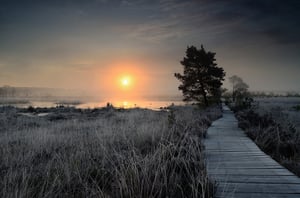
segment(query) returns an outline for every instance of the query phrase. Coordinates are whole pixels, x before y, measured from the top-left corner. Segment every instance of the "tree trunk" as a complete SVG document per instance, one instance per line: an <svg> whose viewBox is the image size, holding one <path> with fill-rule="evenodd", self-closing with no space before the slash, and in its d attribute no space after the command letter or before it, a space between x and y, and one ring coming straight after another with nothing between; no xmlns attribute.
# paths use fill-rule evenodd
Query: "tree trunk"
<svg viewBox="0 0 300 198"><path fill-rule="evenodd" d="M204 103L205 101L205 106L208 107L208 102L205 90L203 93Z"/></svg>
<svg viewBox="0 0 300 198"><path fill-rule="evenodd" d="M205 106L208 107L208 102L206 93L204 89L204 87L201 83L202 94L204 99Z"/></svg>

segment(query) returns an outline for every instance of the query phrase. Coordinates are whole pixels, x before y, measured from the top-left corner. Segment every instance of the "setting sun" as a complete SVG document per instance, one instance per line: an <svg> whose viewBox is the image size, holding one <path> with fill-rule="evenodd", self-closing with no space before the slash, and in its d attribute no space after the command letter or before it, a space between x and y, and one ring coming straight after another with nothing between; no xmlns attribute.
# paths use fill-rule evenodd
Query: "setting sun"
<svg viewBox="0 0 300 198"><path fill-rule="evenodd" d="M129 100L140 100L142 96L147 95L147 88L152 84L148 83L149 81L149 75L145 75L150 72L146 67L147 63L143 62L138 59L134 60L135 59L120 59L120 60L109 63L106 68L105 68L94 73L101 74L106 74L102 76L102 79L99 74L99 76L96 82L99 87L99 93L106 93L102 95L103 100L118 101L125 101L132 102ZM130 106L134 106L131 103ZM122 106L124 104L119 104Z"/></svg>
<svg viewBox="0 0 300 198"><path fill-rule="evenodd" d="M130 85L130 78L128 77L123 77L121 80L121 82L122 86L126 87Z"/></svg>

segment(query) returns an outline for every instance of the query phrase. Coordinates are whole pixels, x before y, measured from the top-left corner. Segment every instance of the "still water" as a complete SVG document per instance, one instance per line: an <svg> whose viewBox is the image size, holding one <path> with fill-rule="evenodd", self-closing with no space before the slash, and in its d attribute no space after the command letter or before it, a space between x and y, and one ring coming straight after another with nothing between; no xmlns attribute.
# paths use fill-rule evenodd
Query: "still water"
<svg viewBox="0 0 300 198"><path fill-rule="evenodd" d="M40 101L30 100L32 101L27 101L17 102L19 101L13 102L11 101L6 103L2 101L0 105L1 106L9 105L21 108L27 108L30 106L35 107L39 107L43 108L48 107L55 107L60 105L73 107L78 108L86 109L89 108L99 108L107 106L108 102L100 101L98 102L94 101L90 102L90 101L85 102L79 101L48 101L42 100L44 101ZM108 103L114 106L114 107L121 108L134 108L136 107L152 109L156 110L165 107L167 107L173 104L176 105L184 105L185 103L181 101L129 101L123 100L125 101L113 101Z"/></svg>

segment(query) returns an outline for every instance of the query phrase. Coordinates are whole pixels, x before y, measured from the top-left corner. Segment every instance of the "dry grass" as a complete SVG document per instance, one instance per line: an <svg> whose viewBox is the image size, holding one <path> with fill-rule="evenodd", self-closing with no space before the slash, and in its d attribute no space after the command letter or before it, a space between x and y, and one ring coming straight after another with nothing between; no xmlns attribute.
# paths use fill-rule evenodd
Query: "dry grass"
<svg viewBox="0 0 300 198"><path fill-rule="evenodd" d="M257 111L260 115L267 114L272 114L274 119L278 122L283 124L288 123L293 124L296 129L296 130L300 132L300 113L299 109L300 105L300 97L276 97L274 98L260 98L256 99L259 103L259 108L256 109L256 113ZM286 123L281 123L284 122Z"/></svg>
<svg viewBox="0 0 300 198"><path fill-rule="evenodd" d="M66 108L59 109L55 108L47 110L51 113L43 117L19 115L19 109L11 108L0 108L0 197L94 197L212 197L212 184L207 178L203 156L203 151L202 139L210 122L220 116L220 111L216 108L212 108L201 111L192 107L174 107L171 112L155 111L139 109L119 110L112 108L85 110Z"/></svg>
<svg viewBox="0 0 300 198"><path fill-rule="evenodd" d="M282 101L280 98L260 99L258 108L246 111L241 111L236 114L239 121L239 126L244 129L250 138L252 138L261 149L287 168L299 176L300 176L300 135L299 126L300 114L293 107L300 99L294 98L289 99L285 97Z"/></svg>

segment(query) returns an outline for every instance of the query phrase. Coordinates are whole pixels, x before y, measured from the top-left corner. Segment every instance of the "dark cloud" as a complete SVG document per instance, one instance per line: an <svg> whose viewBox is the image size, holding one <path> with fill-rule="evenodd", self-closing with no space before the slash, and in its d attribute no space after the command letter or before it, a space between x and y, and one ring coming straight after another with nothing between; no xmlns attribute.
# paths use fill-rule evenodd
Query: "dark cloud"
<svg viewBox="0 0 300 198"><path fill-rule="evenodd" d="M276 43L285 44L290 44L291 42L300 43L297 35L300 33L300 2L291 0L284 1L272 0L243 0L245 1L235 0L228 1L226 0L218 0L214 1L204 0L201 1L197 0L184 1L174 0L159 0L159 7L162 11L158 13L157 24L160 30L162 26L167 27L161 24L176 24L176 27L173 26L168 30L179 33L178 35L186 36L186 33L205 32L210 32L211 35L216 37L220 33L227 33L231 35L239 35L235 38L257 40L258 37L263 40L265 38L273 40ZM164 33L169 31L159 31L152 27L153 32L156 36L160 32ZM151 29L147 34L147 35L151 34ZM152 26L156 22L152 22L151 25Z"/></svg>
<svg viewBox="0 0 300 198"><path fill-rule="evenodd" d="M5 24L9 23L14 20L22 21L28 19L33 22L43 17L36 16L41 14L40 10L49 7L68 10L55 13L52 11L53 16L66 12L65 16L60 16L60 20L70 23L70 20L78 20L86 15L86 20L106 20L105 16L109 15L120 21L126 19L126 16L130 20L148 17L150 19L134 24L127 22L128 26L136 25L136 32L130 34L150 39L152 34L156 39L160 37L163 39L172 38L176 39L181 36L185 36L188 34L203 33L207 32L211 33L212 37L221 33L236 34L242 39L244 33L248 40L252 34L254 41L259 37L267 37L281 44L294 42L299 43L298 35L300 32L300 1L296 0L288 0L284 1L274 0L217 0L213 1L207 0L190 0L186 1L178 0L155 0L153 1L141 0L41 0L0 0L0 21L4 30ZM73 11L73 16L78 15L77 17L70 17L68 22L62 19L69 16ZM108 7L112 9L107 11Z"/></svg>
<svg viewBox="0 0 300 198"><path fill-rule="evenodd" d="M239 15L235 15L241 19L242 19L237 30L242 29L248 32L252 32L254 37L259 36L265 36L280 44L300 43L299 35L300 31L300 2L292 0L282 1L275 0L269 1L271 0L251 1L249 0L234 4L224 7L223 19L227 20L227 16L231 16L235 11L228 8L228 6L235 7L236 10L239 10Z"/></svg>
<svg viewBox="0 0 300 198"><path fill-rule="evenodd" d="M237 0L233 0L229 1L225 0L210 1L206 0L202 1L169 1L164 1L164 9L170 12L170 14L174 14L177 12L184 13L186 20L185 22L191 24L189 25L195 29L200 26L204 26L210 31L212 26L223 28L223 32L228 32L231 34L237 34L242 37L244 33L247 40L251 34L255 41L258 37L267 37L274 40L274 42L290 44L292 42L300 44L299 33L300 35L300 1L296 0L278 1L280 0L247 0L243 1ZM191 18L194 14L197 17Z"/></svg>
<svg viewBox="0 0 300 198"><path fill-rule="evenodd" d="M300 30L298 29L294 30L296 29L291 30L290 28L278 27L270 27L260 32L265 35L269 38L271 39L275 42L279 44L295 44L300 43Z"/></svg>
<svg viewBox="0 0 300 198"><path fill-rule="evenodd" d="M300 1L296 0L183 0L39 0L0 0L0 59L5 62L1 69L13 70L18 71L18 67L27 68L40 65L51 68L55 65L66 67L79 68L80 71L89 69L89 64L93 65L96 59L105 59L104 52L130 54L130 51L140 51L139 55L160 54L170 51L167 58L171 61L181 56L182 49L187 45L198 45L202 43L211 48L222 48L224 53L233 53L230 58L235 60L236 56L233 52L239 51L239 57L242 57L243 53L258 57L254 52L264 46L264 50L270 52L270 58L274 49L297 51L300 46ZM293 54L291 65L298 65L299 58ZM85 61L77 63L76 59ZM162 62L165 57L159 56Z"/></svg>

